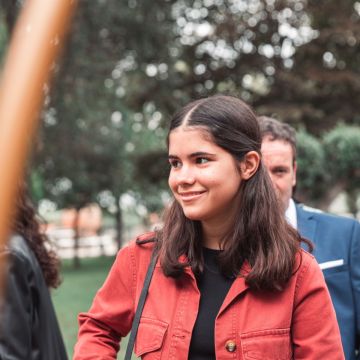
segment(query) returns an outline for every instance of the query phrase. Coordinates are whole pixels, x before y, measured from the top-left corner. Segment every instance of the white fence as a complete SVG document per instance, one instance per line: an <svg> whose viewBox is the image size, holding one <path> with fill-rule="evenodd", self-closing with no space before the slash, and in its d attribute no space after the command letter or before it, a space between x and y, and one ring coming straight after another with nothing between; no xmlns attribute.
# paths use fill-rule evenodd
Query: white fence
<svg viewBox="0 0 360 360"><path fill-rule="evenodd" d="M104 255L109 256L115 255L117 251L117 246L115 238L116 233L112 230L109 230L100 235L81 236L79 239L78 248L78 257L95 257ZM47 232L47 234L57 249L58 254L62 258L73 258L75 254L74 251L74 230L66 228L61 229L52 229Z"/></svg>

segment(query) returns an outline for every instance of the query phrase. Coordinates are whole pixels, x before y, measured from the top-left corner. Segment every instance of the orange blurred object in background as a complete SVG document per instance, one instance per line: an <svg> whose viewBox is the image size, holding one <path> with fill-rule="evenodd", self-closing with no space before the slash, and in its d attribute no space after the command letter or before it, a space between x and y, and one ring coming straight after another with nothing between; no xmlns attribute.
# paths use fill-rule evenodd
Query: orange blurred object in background
<svg viewBox="0 0 360 360"><path fill-rule="evenodd" d="M43 102L45 88L49 81L52 69L60 50L64 35L66 32L77 1L73 0L27 0L17 22L7 55L4 67L1 72L0 91L0 164L1 168L0 183L0 246L5 246L9 231L8 225L19 179L23 176L23 171L32 139L37 128L39 115ZM2 289L4 264L0 262L0 289Z"/></svg>

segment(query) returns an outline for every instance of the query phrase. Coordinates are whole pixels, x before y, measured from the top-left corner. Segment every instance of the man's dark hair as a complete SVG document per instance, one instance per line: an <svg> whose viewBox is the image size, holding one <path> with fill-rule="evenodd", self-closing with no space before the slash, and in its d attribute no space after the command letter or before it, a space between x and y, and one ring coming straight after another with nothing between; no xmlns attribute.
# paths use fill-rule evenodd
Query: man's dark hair
<svg viewBox="0 0 360 360"><path fill-rule="evenodd" d="M296 133L295 129L291 126L285 123L279 121L273 118L266 116L260 116L257 118L259 124L262 138L269 137L271 141L280 140L284 141L290 144L292 148L293 152L293 156L294 162L296 159Z"/></svg>

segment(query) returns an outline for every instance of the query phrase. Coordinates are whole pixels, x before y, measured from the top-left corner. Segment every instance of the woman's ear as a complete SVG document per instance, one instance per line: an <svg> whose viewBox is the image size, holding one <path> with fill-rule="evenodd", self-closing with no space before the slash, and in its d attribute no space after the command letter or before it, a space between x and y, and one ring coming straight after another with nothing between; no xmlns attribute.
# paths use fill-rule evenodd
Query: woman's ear
<svg viewBox="0 0 360 360"><path fill-rule="evenodd" d="M245 180L247 180L251 178L256 172L259 166L261 158L259 153L255 151L250 151L245 155L243 160L240 163L241 177Z"/></svg>

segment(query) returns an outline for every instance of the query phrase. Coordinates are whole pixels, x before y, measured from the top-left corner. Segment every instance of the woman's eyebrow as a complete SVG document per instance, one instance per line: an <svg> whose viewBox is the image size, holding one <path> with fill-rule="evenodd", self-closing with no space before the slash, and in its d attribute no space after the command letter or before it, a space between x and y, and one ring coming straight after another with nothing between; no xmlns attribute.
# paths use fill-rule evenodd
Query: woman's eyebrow
<svg viewBox="0 0 360 360"><path fill-rule="evenodd" d="M179 159L179 157L175 155L169 154L168 157L169 160L178 159Z"/></svg>
<svg viewBox="0 0 360 360"><path fill-rule="evenodd" d="M216 154L206 152L198 151L200 152L195 152L190 154L188 157L191 158L202 156L216 156ZM168 157L169 160L175 159L179 159L179 157L175 155L171 154L169 154Z"/></svg>
<svg viewBox="0 0 360 360"><path fill-rule="evenodd" d="M190 157L191 158L201 156L216 156L216 154L205 152L197 152L190 154L189 158Z"/></svg>

